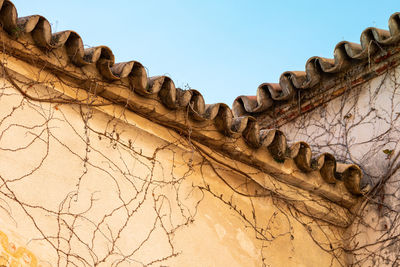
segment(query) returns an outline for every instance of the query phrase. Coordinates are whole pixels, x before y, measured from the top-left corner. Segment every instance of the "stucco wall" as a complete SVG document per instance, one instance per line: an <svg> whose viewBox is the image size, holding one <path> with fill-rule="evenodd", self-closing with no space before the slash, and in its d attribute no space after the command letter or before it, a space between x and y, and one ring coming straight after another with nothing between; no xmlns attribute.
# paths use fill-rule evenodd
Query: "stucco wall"
<svg viewBox="0 0 400 267"><path fill-rule="evenodd" d="M345 264L345 255L341 249L344 230L303 215L238 172L199 153L195 143L171 130L156 124L115 105L93 106L94 95L81 104L39 102L24 97L3 77L0 81L1 94L0 99L0 213L1 263L6 265L11 263L34 266L35 261L40 266L142 266L146 265L161 266L339 266ZM48 77L46 84L39 84L15 73L13 77L23 91L41 98L53 99L66 89L58 79L43 70L39 74ZM240 170L246 173L258 172L250 166ZM231 159L225 158L225 162L234 163ZM78 96L80 88L75 88Z"/></svg>
<svg viewBox="0 0 400 267"><path fill-rule="evenodd" d="M399 166L400 106L400 90L399 86L400 68L397 67L364 84L348 90L344 95L305 115L293 122L284 125L281 129L290 140L304 140L312 146L313 151L332 153L339 161L355 163L360 166L364 173L364 184L370 186L371 192L366 198L365 206L359 212L360 219L356 220L349 232L349 254L355 266L399 266L398 252L400 248L399 229L399 219L400 195L398 189L400 185L398 170Z"/></svg>

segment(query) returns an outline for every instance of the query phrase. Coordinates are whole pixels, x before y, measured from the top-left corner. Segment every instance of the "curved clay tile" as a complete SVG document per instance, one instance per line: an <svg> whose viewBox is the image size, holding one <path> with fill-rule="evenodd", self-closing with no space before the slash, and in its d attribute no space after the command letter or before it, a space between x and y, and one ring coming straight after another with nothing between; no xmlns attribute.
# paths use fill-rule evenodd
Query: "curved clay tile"
<svg viewBox="0 0 400 267"><path fill-rule="evenodd" d="M303 142L296 143L289 148L284 134L278 130L261 130L256 120L252 117L242 115L257 112L262 112L270 108L277 102L286 101L294 95L296 90L302 90L315 86L319 82L322 72L335 73L342 71L349 66L349 60L366 58L369 52L376 47L375 42L384 45L390 44L400 39L400 14L396 13L390 18L389 25L390 31L386 31L370 28L364 31L361 38L361 45L344 42L339 43L336 47L334 53L334 59L326 59L318 57L310 58L307 62L305 71L296 71L286 72L281 75L279 84L265 83L258 86L256 97L241 96L236 99L233 105L233 111L226 104L220 103L206 105L200 92L193 90L184 90L175 87L174 82L168 77L164 76L148 77L146 70L141 63L134 61L116 63L112 50L104 46L94 47L85 49L81 37L75 31L64 31L52 34L50 23L42 16L33 16L18 18L17 11L10 0L2 0L0 4L0 24L7 33L15 39L24 34L30 34L37 46L48 50L61 48L65 49L71 63L79 67L90 65L94 65L105 81L113 81L127 78L132 91L146 98L157 98L166 108L174 110L188 110L193 121L213 123L218 130L224 135L231 138L243 138L248 145L249 149L263 149L268 151L277 162L283 163L286 159L291 158L302 172L318 172L327 184L344 183L345 188L352 194L357 195L361 194L360 181L363 176L359 166L338 164L331 154L323 154L314 158L308 144ZM317 188L308 188L312 190L325 190Z"/></svg>

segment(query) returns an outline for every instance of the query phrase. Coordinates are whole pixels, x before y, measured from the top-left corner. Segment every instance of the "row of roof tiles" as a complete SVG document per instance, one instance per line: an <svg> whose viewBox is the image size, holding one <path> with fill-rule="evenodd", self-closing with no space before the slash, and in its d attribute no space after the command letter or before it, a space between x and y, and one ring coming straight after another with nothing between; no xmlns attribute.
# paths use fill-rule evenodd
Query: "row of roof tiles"
<svg viewBox="0 0 400 267"><path fill-rule="evenodd" d="M362 175L360 168L354 164L345 165L337 164L334 156L330 154L323 154L313 159L310 147L307 143L301 142L295 144L289 148L283 133L277 130L261 130L257 122L254 118L242 115L249 113L261 112L271 107L274 101L286 101L297 90L311 88L319 83L321 76L325 73L338 73L347 69L353 60L365 60L381 46L393 44L400 40L400 13L393 14L389 21L389 31L372 28L366 29L361 36L361 45L342 41L337 45L334 51L335 59L328 59L317 57L310 58L307 62L305 72L286 72L282 74L279 85L267 83L260 85L257 91L257 96L251 97L242 96L237 98L232 109L226 104L221 103L206 105L201 93L195 90L184 90L175 87L174 83L170 78L165 76L147 77L147 72L141 63L134 61L115 63L114 55L110 48L103 46L89 48L85 49L81 38L75 31L67 31L52 33L51 26L47 19L38 15L18 18L17 11L12 2L8 0L0 0L0 24L10 37L18 39L22 35L27 34L31 35L36 45L45 50L64 48L71 62L76 66L95 65L103 80L111 82L123 79L129 80L131 90L139 95L152 98L156 97L167 109L190 110L193 121L212 121L218 130L226 136L236 138L243 138L251 149L267 149L278 162L282 162L287 158L292 158L300 170L304 172L318 171L327 184L344 183L346 189L350 194L357 195L363 194L360 186Z"/></svg>
<svg viewBox="0 0 400 267"><path fill-rule="evenodd" d="M391 16L388 23L390 31L371 27L364 30L361 35L360 40L360 44L346 41L339 42L333 50L334 58L310 57L306 63L305 67L305 71L286 71L280 76L279 83L263 83L257 89L256 96L240 96L236 98L233 104L233 111L236 116L241 116L247 114L253 114L265 112L274 106L284 104L293 99L297 91L307 92L319 85L324 76L331 75L328 77L336 76L346 71L353 66L369 60L371 56L391 45L399 43L400 39L400 13L398 12Z"/></svg>

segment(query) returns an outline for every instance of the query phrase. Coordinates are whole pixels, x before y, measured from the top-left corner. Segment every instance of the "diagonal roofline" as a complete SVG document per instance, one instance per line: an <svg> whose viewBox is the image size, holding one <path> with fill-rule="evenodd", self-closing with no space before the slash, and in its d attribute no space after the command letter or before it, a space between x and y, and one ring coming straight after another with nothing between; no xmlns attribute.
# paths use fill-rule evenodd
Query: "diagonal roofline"
<svg viewBox="0 0 400 267"><path fill-rule="evenodd" d="M379 75L388 69L400 64L399 55L400 50L398 46L400 42L400 12L395 12L389 19L388 24L389 30L380 29L372 27L365 29L360 35L360 44L344 41L338 42L333 52L334 58L310 57L305 64L305 71L286 71L280 76L279 83L263 83L257 89L255 96L239 96L234 100L232 108L235 116L250 115L256 117L262 124L262 128L272 128L280 126L317 107L341 95L346 90ZM350 85L332 90L338 83L346 81ZM354 77L350 80L349 76Z"/></svg>
<svg viewBox="0 0 400 267"><path fill-rule="evenodd" d="M85 49L81 37L75 31L52 32L51 26L47 19L38 15L18 18L17 10L10 0L0 0L0 21L2 32L0 36L3 43L3 53L8 54L20 60L40 66L44 69L58 74L88 90L95 84L98 89L96 93L108 100L125 106L130 110L157 123L173 129L222 154L254 167L284 182L311 192L346 208L350 208L356 204L360 195L364 192L361 188L362 171L355 164L338 164L332 154L323 154L313 158L310 146L304 142L298 142L289 147L284 134L278 130L261 130L255 118L248 116L239 116L225 104L221 103L206 105L200 92L193 90L184 90L175 87L174 82L167 76L148 77L146 70L141 63L134 61L116 63L112 50L108 47L102 46ZM300 77L304 78L304 84L311 84L313 80L306 82L307 74L290 77L300 83ZM329 64L321 59L312 59L319 64ZM2 63L2 72L7 73L9 68ZM395 38L387 37L386 42ZM333 64L330 69L336 69ZM396 28L396 35L400 28Z"/></svg>

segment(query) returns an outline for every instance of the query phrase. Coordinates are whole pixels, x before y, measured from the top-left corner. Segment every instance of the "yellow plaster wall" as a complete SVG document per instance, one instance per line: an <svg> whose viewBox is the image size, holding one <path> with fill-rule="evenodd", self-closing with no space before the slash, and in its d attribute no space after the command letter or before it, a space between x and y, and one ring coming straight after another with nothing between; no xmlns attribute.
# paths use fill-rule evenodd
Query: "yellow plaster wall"
<svg viewBox="0 0 400 267"><path fill-rule="evenodd" d="M12 266L242 266L340 266L346 263L340 249L343 230L302 215L281 200L240 174L199 154L195 145L171 130L153 123L128 111L121 112L113 106L96 107L30 101L24 98L4 79L0 79L0 254L0 263ZM22 88L37 96L54 96L55 92L50 87L46 86L20 83ZM257 172L252 167L240 170L246 173ZM242 194L254 195L257 190L259 197L250 197Z"/></svg>

